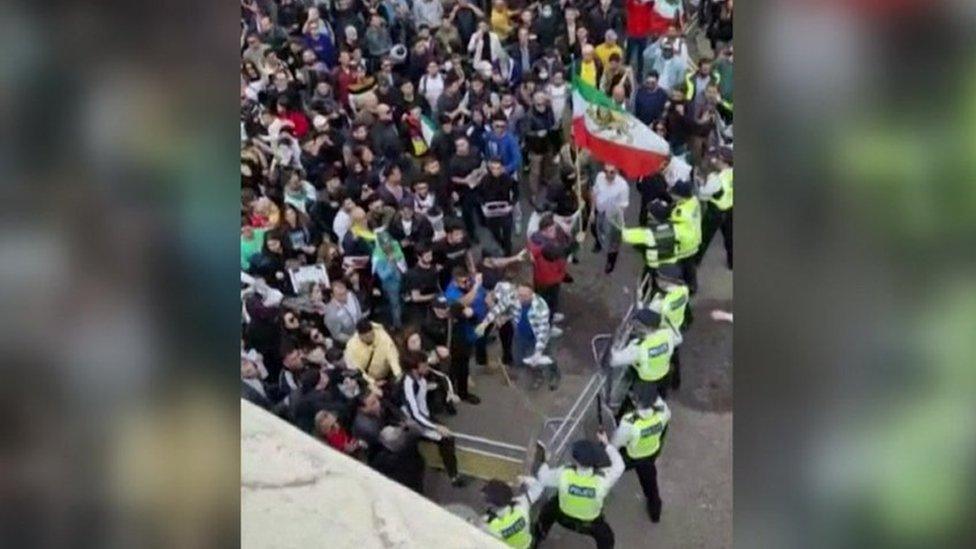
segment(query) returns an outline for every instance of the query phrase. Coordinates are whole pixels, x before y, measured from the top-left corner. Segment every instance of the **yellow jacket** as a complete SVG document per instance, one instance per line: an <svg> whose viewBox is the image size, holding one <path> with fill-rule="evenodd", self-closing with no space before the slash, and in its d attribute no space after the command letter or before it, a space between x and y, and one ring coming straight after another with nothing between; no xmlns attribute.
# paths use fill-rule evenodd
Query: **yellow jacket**
<svg viewBox="0 0 976 549"><path fill-rule="evenodd" d="M623 63L623 57L624 53L622 48L616 44L609 44L604 42L598 45L593 49L596 56L605 68L608 65L610 57L615 53L621 57L621 63Z"/></svg>
<svg viewBox="0 0 976 549"><path fill-rule="evenodd" d="M378 380L389 379L391 372L394 378L398 379L402 376L397 347L390 336L380 324L373 323L374 340L372 345L365 344L358 333L354 334L345 347L344 359L347 367L360 369L371 384Z"/></svg>

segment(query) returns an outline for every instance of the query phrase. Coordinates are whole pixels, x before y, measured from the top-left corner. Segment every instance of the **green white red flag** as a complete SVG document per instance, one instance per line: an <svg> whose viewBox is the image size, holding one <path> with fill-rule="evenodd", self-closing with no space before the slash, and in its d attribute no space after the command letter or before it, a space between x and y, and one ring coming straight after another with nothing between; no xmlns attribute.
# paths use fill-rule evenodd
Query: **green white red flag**
<svg viewBox="0 0 976 549"><path fill-rule="evenodd" d="M596 160L616 166L623 175L631 179L638 179L658 172L669 156L670 150L668 142L631 114L617 105L605 94L575 77L573 81L573 120L572 133L575 144L579 147L587 150Z"/></svg>

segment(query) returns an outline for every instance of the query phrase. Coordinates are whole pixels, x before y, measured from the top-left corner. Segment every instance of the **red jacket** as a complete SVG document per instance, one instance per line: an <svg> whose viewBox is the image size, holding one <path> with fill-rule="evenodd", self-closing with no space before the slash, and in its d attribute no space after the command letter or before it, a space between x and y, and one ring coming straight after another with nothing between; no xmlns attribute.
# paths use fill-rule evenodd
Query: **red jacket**
<svg viewBox="0 0 976 549"><path fill-rule="evenodd" d="M535 288L543 288L562 283L566 276L568 264L565 254L560 254L560 258L553 261L547 260L541 252L546 243L552 243L564 250L568 248L568 244L557 237L550 242L539 233L535 233L526 243L534 261L533 273Z"/></svg>
<svg viewBox="0 0 976 549"><path fill-rule="evenodd" d="M324 435L324 437L329 446L343 453L349 453L347 450L348 445L355 440L342 427L337 425L336 427Z"/></svg>
<svg viewBox="0 0 976 549"><path fill-rule="evenodd" d="M642 3L635 0L626 0L626 32L628 37L637 38L643 38L651 34L653 22L652 13L652 8L653 2L650 1Z"/></svg>
<svg viewBox="0 0 976 549"><path fill-rule="evenodd" d="M296 138L301 139L308 133L310 125L306 116L301 111L287 111L280 117L290 121L294 124L294 134Z"/></svg>

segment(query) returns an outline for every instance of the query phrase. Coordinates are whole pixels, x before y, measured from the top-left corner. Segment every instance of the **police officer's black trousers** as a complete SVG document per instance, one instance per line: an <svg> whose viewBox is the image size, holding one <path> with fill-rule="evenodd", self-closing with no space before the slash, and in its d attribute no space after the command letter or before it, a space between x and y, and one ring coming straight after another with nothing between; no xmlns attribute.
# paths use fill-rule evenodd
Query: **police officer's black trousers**
<svg viewBox="0 0 976 549"><path fill-rule="evenodd" d="M614 535L612 530L605 520L602 514L592 521L583 521L565 515L559 507L558 497L552 497L544 506L541 511L537 523L536 536L540 543L546 536L554 523L557 522L564 527L578 533L592 537L595 541L598 549L610 549L614 547L615 541Z"/></svg>
<svg viewBox="0 0 976 549"><path fill-rule="evenodd" d="M680 387L681 380L680 369L680 348L676 347L673 352L671 360L671 369L669 377L669 384L671 389L678 390Z"/></svg>
<svg viewBox="0 0 976 549"><path fill-rule="evenodd" d="M720 210L713 204L709 203L705 209L702 222L702 241L698 252L695 257L695 263L700 264L708 249L709 245L717 230L721 230L724 245L726 253L726 264L731 270L733 262L733 209L724 212Z"/></svg>
<svg viewBox="0 0 976 549"><path fill-rule="evenodd" d="M647 510L652 522L659 522L662 509L662 502L660 497L657 479L656 460L657 454L644 458L635 460L624 454L624 461L627 470L634 470L638 478L643 493L646 500Z"/></svg>
<svg viewBox="0 0 976 549"><path fill-rule="evenodd" d="M695 256L693 256L680 260L679 263L682 273L683 280L692 294L697 293L697 264Z"/></svg>

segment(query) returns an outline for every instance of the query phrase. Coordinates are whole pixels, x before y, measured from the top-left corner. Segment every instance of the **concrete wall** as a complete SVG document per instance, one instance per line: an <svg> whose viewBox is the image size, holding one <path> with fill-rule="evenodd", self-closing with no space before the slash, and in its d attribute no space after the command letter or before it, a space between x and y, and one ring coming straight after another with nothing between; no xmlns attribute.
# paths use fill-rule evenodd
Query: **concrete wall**
<svg viewBox="0 0 976 549"><path fill-rule="evenodd" d="M242 399L241 420L241 541L245 548L297 548L316 547L369 549L376 548L449 548L453 549L500 548L504 545L428 500L391 481L364 465L318 442L282 420Z"/></svg>

